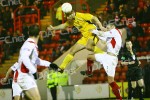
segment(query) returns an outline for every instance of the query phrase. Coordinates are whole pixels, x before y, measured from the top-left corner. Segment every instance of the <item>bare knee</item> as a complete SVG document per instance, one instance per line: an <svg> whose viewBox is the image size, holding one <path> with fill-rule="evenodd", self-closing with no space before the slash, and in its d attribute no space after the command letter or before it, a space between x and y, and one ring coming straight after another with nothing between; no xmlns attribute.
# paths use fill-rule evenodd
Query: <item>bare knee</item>
<svg viewBox="0 0 150 100"><path fill-rule="evenodd" d="M136 81L132 81L131 84L131 86L134 90L136 87Z"/></svg>
<svg viewBox="0 0 150 100"><path fill-rule="evenodd" d="M90 51L94 51L95 50L91 47L86 47L86 49Z"/></svg>
<svg viewBox="0 0 150 100"><path fill-rule="evenodd" d="M14 100L20 100L20 96L14 96Z"/></svg>
<svg viewBox="0 0 150 100"><path fill-rule="evenodd" d="M26 91L25 90L25 95L31 100L41 100L40 94L38 88L36 87L34 88L32 88Z"/></svg>
<svg viewBox="0 0 150 100"><path fill-rule="evenodd" d="M114 82L114 77L110 76L108 76L108 82L109 84L113 82Z"/></svg>
<svg viewBox="0 0 150 100"><path fill-rule="evenodd" d="M88 60L91 60L91 56L89 54L87 57Z"/></svg>
<svg viewBox="0 0 150 100"><path fill-rule="evenodd" d="M32 100L41 100L41 99L40 95L35 95L32 97L27 97L30 98Z"/></svg>
<svg viewBox="0 0 150 100"><path fill-rule="evenodd" d="M37 95L37 96L32 99L34 100L41 100L41 99L40 95Z"/></svg>
<svg viewBox="0 0 150 100"><path fill-rule="evenodd" d="M71 49L69 53L70 54L74 56L76 52L75 51Z"/></svg>
<svg viewBox="0 0 150 100"><path fill-rule="evenodd" d="M95 56L93 54L89 54L87 57L88 60L92 60L95 61Z"/></svg>
<svg viewBox="0 0 150 100"><path fill-rule="evenodd" d="M138 84L141 88L142 87L144 86L144 82L143 79L139 79L141 80L138 80Z"/></svg>

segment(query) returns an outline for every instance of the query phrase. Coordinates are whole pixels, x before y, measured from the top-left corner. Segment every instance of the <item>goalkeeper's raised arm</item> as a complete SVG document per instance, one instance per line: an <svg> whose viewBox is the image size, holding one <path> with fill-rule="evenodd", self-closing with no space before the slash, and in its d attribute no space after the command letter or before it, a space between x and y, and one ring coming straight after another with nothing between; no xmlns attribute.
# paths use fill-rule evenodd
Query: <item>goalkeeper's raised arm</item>
<svg viewBox="0 0 150 100"><path fill-rule="evenodd" d="M56 30L61 30L66 29L69 25L66 23L64 23L57 26L54 26L50 25L47 29L51 31Z"/></svg>

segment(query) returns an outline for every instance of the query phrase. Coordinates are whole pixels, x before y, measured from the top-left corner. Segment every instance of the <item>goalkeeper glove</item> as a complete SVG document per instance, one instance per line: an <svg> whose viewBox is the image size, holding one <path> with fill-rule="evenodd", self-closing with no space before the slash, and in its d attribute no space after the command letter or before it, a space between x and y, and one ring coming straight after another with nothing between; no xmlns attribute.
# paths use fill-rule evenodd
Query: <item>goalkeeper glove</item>
<svg viewBox="0 0 150 100"><path fill-rule="evenodd" d="M54 70L58 70L59 67L57 67L59 66L54 63L51 63L49 66L49 68L52 68Z"/></svg>

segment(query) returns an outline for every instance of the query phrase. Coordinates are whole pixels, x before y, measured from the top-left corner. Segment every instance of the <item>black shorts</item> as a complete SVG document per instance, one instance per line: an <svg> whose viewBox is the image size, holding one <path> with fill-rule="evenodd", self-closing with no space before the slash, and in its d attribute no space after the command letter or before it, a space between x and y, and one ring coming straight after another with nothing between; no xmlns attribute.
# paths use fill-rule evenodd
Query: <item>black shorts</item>
<svg viewBox="0 0 150 100"><path fill-rule="evenodd" d="M132 68L128 68L127 74L125 75L127 75L127 79L131 81L137 81L143 78L143 72L141 67L134 67Z"/></svg>

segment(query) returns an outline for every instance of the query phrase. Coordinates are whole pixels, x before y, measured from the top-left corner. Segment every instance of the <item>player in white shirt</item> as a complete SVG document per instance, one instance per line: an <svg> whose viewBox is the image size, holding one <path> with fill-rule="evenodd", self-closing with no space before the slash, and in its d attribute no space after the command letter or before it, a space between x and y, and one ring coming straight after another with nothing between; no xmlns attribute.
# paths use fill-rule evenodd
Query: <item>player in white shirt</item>
<svg viewBox="0 0 150 100"><path fill-rule="evenodd" d="M12 87L13 94L14 100L20 100L20 98L22 91L21 87L18 85L19 84L15 82L15 78L13 78ZM8 80L8 79L11 74L11 73L15 72L14 73L13 77L15 77L17 73L16 74L16 70L17 70L19 66L17 62L15 64L9 68L5 76L6 77L1 80L2 84L6 84Z"/></svg>
<svg viewBox="0 0 150 100"><path fill-rule="evenodd" d="M17 70L15 78L16 83L18 83L21 88L24 92L27 97L32 100L41 100L41 99L38 88L37 87L37 83L36 85L35 79L37 79L37 65L41 66L50 67L53 69L57 70L58 68L59 67L55 64L48 61L43 60L38 57L38 48L37 44L39 39L40 30L38 25L33 25L29 27L29 38L25 41L20 50L19 58L18 60L19 68Z"/></svg>
<svg viewBox="0 0 150 100"><path fill-rule="evenodd" d="M118 61L118 57L117 56L122 45L122 33L119 29L115 28L115 25L113 24L109 24L108 26L107 24L107 29L111 31L104 32L96 30L93 30L92 33L96 34L99 39L103 38L103 40L105 40L107 48L106 52L105 53L101 53L93 54L88 55L88 59L91 60L93 60L101 63L103 66L108 76L108 82L112 88L112 90L116 96L117 99L122 100L122 98L120 94L120 89L119 87L114 80L115 73L115 69L117 65ZM87 48L91 50L93 49L93 48L92 44L90 48Z"/></svg>

